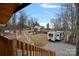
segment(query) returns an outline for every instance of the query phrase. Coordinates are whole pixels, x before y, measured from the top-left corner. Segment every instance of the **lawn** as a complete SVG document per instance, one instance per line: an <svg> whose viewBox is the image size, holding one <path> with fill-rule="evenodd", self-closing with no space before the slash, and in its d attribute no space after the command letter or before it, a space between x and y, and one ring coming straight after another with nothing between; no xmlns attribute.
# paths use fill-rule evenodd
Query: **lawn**
<svg viewBox="0 0 79 59"><path fill-rule="evenodd" d="M27 36L30 37L30 38L34 43L36 46L41 47L45 45L45 43L46 45L48 41L47 40L47 34L42 33L34 34L31 32L32 33L28 33L28 31L25 31Z"/></svg>

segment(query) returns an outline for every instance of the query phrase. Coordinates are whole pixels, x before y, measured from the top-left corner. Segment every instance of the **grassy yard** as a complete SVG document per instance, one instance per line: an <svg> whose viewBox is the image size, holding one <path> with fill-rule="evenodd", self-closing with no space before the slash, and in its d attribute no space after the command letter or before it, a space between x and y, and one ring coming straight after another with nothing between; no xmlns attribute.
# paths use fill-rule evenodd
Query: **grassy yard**
<svg viewBox="0 0 79 59"><path fill-rule="evenodd" d="M25 31L27 36L29 36L36 46L42 47L43 46L46 44L47 44L48 40L47 42L47 34L39 33L38 34L28 33L28 31Z"/></svg>

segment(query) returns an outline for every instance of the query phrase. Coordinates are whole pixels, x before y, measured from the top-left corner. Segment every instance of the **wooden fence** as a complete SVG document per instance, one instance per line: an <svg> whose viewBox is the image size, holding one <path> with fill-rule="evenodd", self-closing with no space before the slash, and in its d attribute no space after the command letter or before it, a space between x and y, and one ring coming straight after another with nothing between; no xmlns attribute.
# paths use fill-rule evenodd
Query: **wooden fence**
<svg viewBox="0 0 79 59"><path fill-rule="evenodd" d="M51 51L40 48L26 43L27 42L23 42L16 39L8 39L4 37L0 36L0 56L17 56L19 52L20 53L21 53L22 56L55 56L56 55L54 51ZM20 50L20 52L17 51Z"/></svg>

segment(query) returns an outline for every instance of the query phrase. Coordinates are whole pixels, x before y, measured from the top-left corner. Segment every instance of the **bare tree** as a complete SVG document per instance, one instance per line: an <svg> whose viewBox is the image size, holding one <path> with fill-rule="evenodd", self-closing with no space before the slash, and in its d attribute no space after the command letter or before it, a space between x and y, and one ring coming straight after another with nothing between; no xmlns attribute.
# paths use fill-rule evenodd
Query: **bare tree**
<svg viewBox="0 0 79 59"><path fill-rule="evenodd" d="M13 14L12 23L13 29L12 27L14 34L16 31L16 14Z"/></svg>

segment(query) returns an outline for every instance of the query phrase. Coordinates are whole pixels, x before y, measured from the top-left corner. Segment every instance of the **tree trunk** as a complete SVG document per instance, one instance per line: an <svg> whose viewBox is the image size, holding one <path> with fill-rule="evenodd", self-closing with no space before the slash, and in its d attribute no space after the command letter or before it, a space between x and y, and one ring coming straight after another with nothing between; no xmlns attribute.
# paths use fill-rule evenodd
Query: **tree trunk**
<svg viewBox="0 0 79 59"><path fill-rule="evenodd" d="M76 46L76 55L79 56L79 4L77 3L78 4L74 4L76 5L77 17L77 24L76 22L77 28L77 35Z"/></svg>

